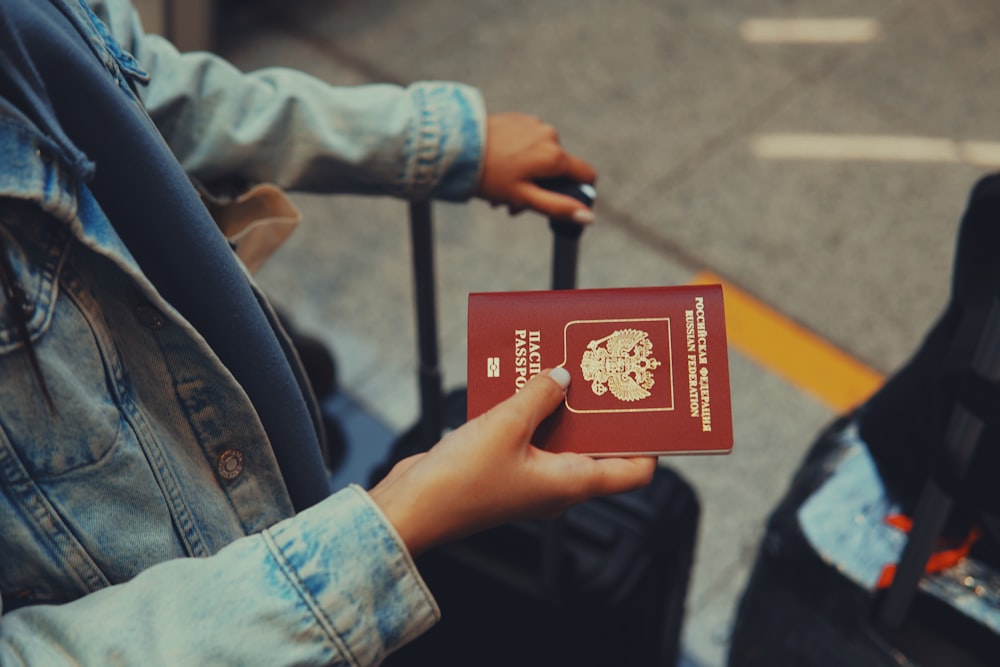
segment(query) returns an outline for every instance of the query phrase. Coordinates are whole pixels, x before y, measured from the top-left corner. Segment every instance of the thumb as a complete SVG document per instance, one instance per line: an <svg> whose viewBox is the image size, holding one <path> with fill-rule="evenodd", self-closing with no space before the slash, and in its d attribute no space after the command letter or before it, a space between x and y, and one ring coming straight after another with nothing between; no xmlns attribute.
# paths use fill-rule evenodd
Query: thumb
<svg viewBox="0 0 1000 667"><path fill-rule="evenodd" d="M532 431L564 400L566 389L570 382L570 374L565 368L557 367L538 374L526 383L514 396L509 399L510 407L516 412L521 414L527 420Z"/></svg>

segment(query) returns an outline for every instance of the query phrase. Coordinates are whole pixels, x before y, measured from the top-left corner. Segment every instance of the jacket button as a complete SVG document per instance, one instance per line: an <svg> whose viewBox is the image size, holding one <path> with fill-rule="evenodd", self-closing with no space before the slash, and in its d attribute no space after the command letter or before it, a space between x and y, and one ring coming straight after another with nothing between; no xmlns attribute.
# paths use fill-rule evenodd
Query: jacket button
<svg viewBox="0 0 1000 667"><path fill-rule="evenodd" d="M163 328L166 322L164 316L155 308L149 304L141 304L135 307L134 313L140 324L150 330L155 331Z"/></svg>
<svg viewBox="0 0 1000 667"><path fill-rule="evenodd" d="M231 480L239 476L244 467L244 456L241 451L233 449L227 449L220 454L217 460L217 471L220 477L226 480Z"/></svg>

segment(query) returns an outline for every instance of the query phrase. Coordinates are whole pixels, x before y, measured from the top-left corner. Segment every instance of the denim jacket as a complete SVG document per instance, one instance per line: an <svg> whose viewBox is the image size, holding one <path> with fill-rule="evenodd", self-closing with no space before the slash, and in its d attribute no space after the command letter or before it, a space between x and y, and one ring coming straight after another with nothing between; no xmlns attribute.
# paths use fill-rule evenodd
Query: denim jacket
<svg viewBox="0 0 1000 667"><path fill-rule="evenodd" d="M220 58L204 52L178 53L170 43L156 35L145 35L126 0L90 0L90 5L122 45L152 77L155 84L138 88L138 95L187 173L206 186L240 187L247 183L269 182L289 190L323 193L388 194L408 199L433 198L460 202L469 199L479 176L485 133L485 110L478 90L456 83L420 82L405 89L385 84L333 87L301 72L285 68L266 68L244 74Z"/></svg>
<svg viewBox="0 0 1000 667"><path fill-rule="evenodd" d="M9 101L0 98L0 234L24 301L29 333L55 407L49 409L28 363L7 297L0 300L0 664L265 664L370 665L431 627L439 611L396 532L363 490L352 486L295 515L269 442L246 394L194 328L163 298L142 272L68 158L68 150ZM443 83L335 89L292 71L272 70L245 76L211 54L179 54L164 40L144 35L125 0L90 3L101 24L79 0L51 0L85 30L111 75L152 79L135 90L187 173L210 188L244 187L267 180L286 188L464 199L478 178L484 110L476 91Z"/></svg>

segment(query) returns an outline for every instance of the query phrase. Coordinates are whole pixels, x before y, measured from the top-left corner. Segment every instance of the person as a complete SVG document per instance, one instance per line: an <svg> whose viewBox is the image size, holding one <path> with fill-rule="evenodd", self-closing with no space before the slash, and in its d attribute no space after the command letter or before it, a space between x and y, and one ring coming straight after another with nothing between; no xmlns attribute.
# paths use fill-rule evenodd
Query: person
<svg viewBox="0 0 1000 667"><path fill-rule="evenodd" d="M554 128L524 113L486 114L477 90L444 82L335 88L297 72L276 68L246 75L210 54L179 54L165 41L144 33L127 0L0 0L0 475L0 661L4 664L162 664L373 665L433 625L439 612L412 559L432 546L503 521L554 514L589 497L635 488L650 481L656 462L648 458L601 460L549 453L530 446L533 428L561 402L568 379L560 368L542 372L512 398L453 432L426 453L402 461L369 492L355 485L331 494L318 451L317 412L297 358L248 271L280 235L260 220L286 222L292 216L283 191L346 192L463 200L476 195L494 204L589 220L579 203L537 187L533 180L551 175L593 181L594 168L561 148Z"/></svg>

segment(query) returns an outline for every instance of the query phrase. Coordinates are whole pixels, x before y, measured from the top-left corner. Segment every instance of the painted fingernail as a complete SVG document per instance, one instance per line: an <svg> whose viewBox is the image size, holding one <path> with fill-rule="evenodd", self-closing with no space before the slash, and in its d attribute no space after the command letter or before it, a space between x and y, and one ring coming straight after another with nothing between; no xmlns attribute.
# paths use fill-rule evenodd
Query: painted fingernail
<svg viewBox="0 0 1000 667"><path fill-rule="evenodd" d="M555 381L564 390L569 386L571 378L570 373L563 367L559 366L554 368L549 371L549 377Z"/></svg>
<svg viewBox="0 0 1000 667"><path fill-rule="evenodd" d="M592 211L585 209L579 209L574 212L572 217L574 221L580 224L590 224L594 223L596 219Z"/></svg>

